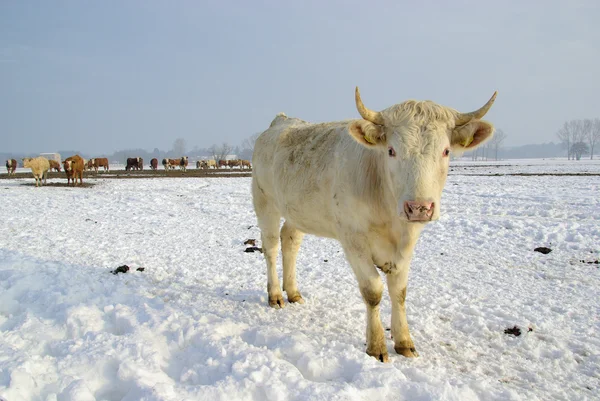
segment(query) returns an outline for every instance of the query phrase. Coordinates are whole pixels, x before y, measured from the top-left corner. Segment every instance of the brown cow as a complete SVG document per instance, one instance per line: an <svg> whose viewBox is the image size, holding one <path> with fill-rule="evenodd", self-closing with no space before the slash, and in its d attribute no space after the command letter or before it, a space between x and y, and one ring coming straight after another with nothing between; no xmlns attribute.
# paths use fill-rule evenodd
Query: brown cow
<svg viewBox="0 0 600 401"><path fill-rule="evenodd" d="M77 185L77 177L79 177L79 182L82 186L82 180L84 168L84 161L79 155L75 155L67 158L63 163L64 168L68 181L68 185L72 180L73 186Z"/></svg>
<svg viewBox="0 0 600 401"><path fill-rule="evenodd" d="M184 172L187 170L188 162L188 156L185 156L181 157L179 165L181 170Z"/></svg>
<svg viewBox="0 0 600 401"><path fill-rule="evenodd" d="M88 160L87 165L88 169L93 169L97 174L99 167L103 167L105 172L110 170L109 169L109 163L107 158L96 158Z"/></svg>
<svg viewBox="0 0 600 401"><path fill-rule="evenodd" d="M106 172L110 170L108 158L97 158L95 159L96 163L96 170L101 167L105 169L103 170Z"/></svg>
<svg viewBox="0 0 600 401"><path fill-rule="evenodd" d="M14 173L17 167L17 161L14 159L10 159L6 160L6 166L8 174L8 176L14 175Z"/></svg>
<svg viewBox="0 0 600 401"><path fill-rule="evenodd" d="M185 172L188 164L188 159L187 155L177 159L167 159L168 161L169 167L173 169L178 166Z"/></svg>
<svg viewBox="0 0 600 401"><path fill-rule="evenodd" d="M49 160L50 170L55 170L56 172L60 172L61 170L60 163L55 160Z"/></svg>
<svg viewBox="0 0 600 401"><path fill-rule="evenodd" d="M126 169L126 171L133 170L133 169L138 170L143 170L143 158L139 157L135 157L137 158L127 158Z"/></svg>
<svg viewBox="0 0 600 401"><path fill-rule="evenodd" d="M170 159L166 158L165 157L162 161L162 164L165 170L169 170L167 169L171 168L170 163Z"/></svg>
<svg viewBox="0 0 600 401"><path fill-rule="evenodd" d="M156 158L152 158L150 164L150 168L153 170L157 170L158 166L158 159Z"/></svg>
<svg viewBox="0 0 600 401"><path fill-rule="evenodd" d="M237 159L233 159L235 160L228 160L227 163L228 167L232 168L236 167L241 166L241 160Z"/></svg>
<svg viewBox="0 0 600 401"><path fill-rule="evenodd" d="M218 168L225 167L229 166L228 165L228 164L227 160L218 160L217 164Z"/></svg>
<svg viewBox="0 0 600 401"><path fill-rule="evenodd" d="M241 160L241 168L244 169L244 168L251 169L251 162L247 160Z"/></svg>

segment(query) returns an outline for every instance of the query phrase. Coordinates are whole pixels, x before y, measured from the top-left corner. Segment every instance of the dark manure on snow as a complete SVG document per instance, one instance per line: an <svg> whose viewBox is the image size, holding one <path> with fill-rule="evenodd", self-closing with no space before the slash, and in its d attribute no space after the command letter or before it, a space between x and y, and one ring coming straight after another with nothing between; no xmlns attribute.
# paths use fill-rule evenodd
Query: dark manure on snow
<svg viewBox="0 0 600 401"><path fill-rule="evenodd" d="M515 325L514 327L505 329L504 332L505 334L517 336L517 337L521 335L521 331L519 327Z"/></svg>
<svg viewBox="0 0 600 401"><path fill-rule="evenodd" d="M117 275L115 274L122 273L127 273L129 270L130 269L129 266L125 265L121 265L123 266L120 266L116 269L113 271L111 271L111 273Z"/></svg>

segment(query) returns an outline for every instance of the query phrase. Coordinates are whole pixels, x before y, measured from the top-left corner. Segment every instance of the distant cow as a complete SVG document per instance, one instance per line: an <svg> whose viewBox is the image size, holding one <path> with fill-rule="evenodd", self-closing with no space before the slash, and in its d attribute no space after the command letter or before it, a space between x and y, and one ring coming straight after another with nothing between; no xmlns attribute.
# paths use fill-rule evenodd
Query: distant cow
<svg viewBox="0 0 600 401"><path fill-rule="evenodd" d="M304 302L296 284L296 256L305 233L337 239L353 271L366 307L366 353L382 361L388 360L385 332L380 319L379 306L384 288L379 271L385 275L391 303L391 334L396 352L407 357L418 356L409 330L405 309L405 300L410 262L419 236L426 223L439 219L442 191L448 174L451 151L462 152L474 149L493 136L493 125L481 119L493 104L496 94L482 107L474 112L462 113L430 101L407 101L378 112L365 107L356 88L355 99L357 109L362 119L316 124L279 114L256 141L252 162L252 195L267 266L267 288L269 305L278 308L285 306L276 267L280 237L283 256L283 287L289 302ZM281 217L286 220L280 230ZM470 240L462 238L465 247Z"/></svg>
<svg viewBox="0 0 600 401"><path fill-rule="evenodd" d="M6 161L6 165L8 176L14 175L14 173L17 167L17 161L14 159L7 159Z"/></svg>
<svg viewBox="0 0 600 401"><path fill-rule="evenodd" d="M165 158L162 160L162 164L165 170L167 170L171 168L169 161L170 159Z"/></svg>
<svg viewBox="0 0 600 401"><path fill-rule="evenodd" d="M103 168L105 172L109 171L110 169L109 162L107 158L96 158L95 160L96 170L97 172L98 168Z"/></svg>
<svg viewBox="0 0 600 401"><path fill-rule="evenodd" d="M186 170L188 163L188 159L187 155L177 159L167 159L170 168L181 167L179 168L183 171L187 171Z"/></svg>
<svg viewBox="0 0 600 401"><path fill-rule="evenodd" d="M187 170L188 162L188 156L183 156L179 161L179 165L181 170L184 172Z"/></svg>
<svg viewBox="0 0 600 401"><path fill-rule="evenodd" d="M126 171L135 170L143 170L143 158L139 157L135 157L137 158L127 158L126 169Z"/></svg>
<svg viewBox="0 0 600 401"><path fill-rule="evenodd" d="M105 172L109 171L109 163L107 158L94 158L88 160L87 165L88 169L93 169L97 174L99 167L103 167Z"/></svg>
<svg viewBox="0 0 600 401"><path fill-rule="evenodd" d="M227 166L231 168L232 168L236 167L241 166L241 160L237 159L233 159L235 160L228 160L227 162Z"/></svg>
<svg viewBox="0 0 600 401"><path fill-rule="evenodd" d="M196 163L196 167L197 169L204 168L206 167L203 167L205 163L205 161L198 160Z"/></svg>
<svg viewBox="0 0 600 401"><path fill-rule="evenodd" d="M55 172L60 172L61 170L60 163L55 160L49 159L50 171L53 170L57 171Z"/></svg>
<svg viewBox="0 0 600 401"><path fill-rule="evenodd" d="M228 161L226 160L218 160L217 164L219 168L223 167L227 167L228 165Z"/></svg>
<svg viewBox="0 0 600 401"><path fill-rule="evenodd" d="M63 166L68 180L67 184L69 185L70 182L72 182L74 186L77 185L77 178L79 178L79 184L82 185L82 180L84 168L85 163L83 158L78 155L73 156L69 157L63 162Z"/></svg>
<svg viewBox="0 0 600 401"><path fill-rule="evenodd" d="M24 168L30 168L35 179L36 187L42 186L42 179L44 184L46 184L47 176L48 171L50 167L49 161L44 157L40 156L35 158L26 158L22 159Z"/></svg>
<svg viewBox="0 0 600 401"><path fill-rule="evenodd" d="M152 158L150 162L150 168L153 170L157 170L158 166L158 159L156 158Z"/></svg>
<svg viewBox="0 0 600 401"><path fill-rule="evenodd" d="M244 169L244 168L251 169L251 162L247 160L241 160L241 168Z"/></svg>

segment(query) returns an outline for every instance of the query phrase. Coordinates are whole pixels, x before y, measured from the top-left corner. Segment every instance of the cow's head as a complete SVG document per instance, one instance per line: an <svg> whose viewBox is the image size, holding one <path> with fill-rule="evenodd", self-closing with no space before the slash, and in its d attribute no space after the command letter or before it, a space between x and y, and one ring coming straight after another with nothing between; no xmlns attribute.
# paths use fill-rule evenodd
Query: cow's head
<svg viewBox="0 0 600 401"><path fill-rule="evenodd" d="M72 160L67 160L63 162L64 168L65 171L70 172L72 169Z"/></svg>
<svg viewBox="0 0 600 401"><path fill-rule="evenodd" d="M412 222L425 222L439 219L441 194L447 177L451 152L459 153L474 149L493 136L494 128L492 124L481 119L491 107L496 97L496 92L484 106L474 112L462 113L450 108L442 106L430 101L409 101L392 106L380 112L370 110L364 106L357 87L355 94L356 106L363 119L354 121L349 125L349 132L355 140L364 146L380 153L380 157L385 160L389 174L389 184L398 202L398 213L402 218Z"/></svg>

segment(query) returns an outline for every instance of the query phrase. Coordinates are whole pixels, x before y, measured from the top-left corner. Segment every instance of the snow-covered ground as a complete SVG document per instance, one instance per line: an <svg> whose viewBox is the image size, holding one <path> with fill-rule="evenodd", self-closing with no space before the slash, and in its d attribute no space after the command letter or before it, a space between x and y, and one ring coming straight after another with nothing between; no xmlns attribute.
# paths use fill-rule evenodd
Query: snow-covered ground
<svg viewBox="0 0 600 401"><path fill-rule="evenodd" d="M307 235L298 257L299 286L307 303L276 310L267 307L265 266L261 253L244 253L244 240L260 237L252 207L249 178L160 178L129 180L97 180L93 188L36 187L20 185L34 180L0 180L0 397L10 401L177 400L597 400L600 389L600 271L597 264L581 263L600 259L600 176L462 176L459 166L475 164L457 160L444 192L441 221L428 225L419 242L412 265L407 300L408 319L420 358L408 359L394 354L392 340L387 340L391 363L383 364L365 354L365 309L350 269L337 242ZM480 174L514 173L534 164L536 172L600 171L598 162L502 162L491 170L481 167ZM385 297L382 303L383 326L389 327L389 301ZM133 268L127 274L112 275L110 271L125 263ZM517 324L523 332L518 338L503 331ZM532 250L540 245L553 248L547 256Z"/></svg>

